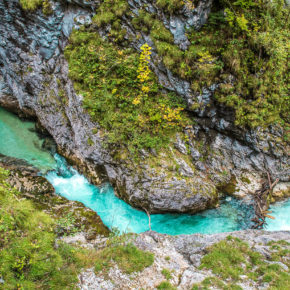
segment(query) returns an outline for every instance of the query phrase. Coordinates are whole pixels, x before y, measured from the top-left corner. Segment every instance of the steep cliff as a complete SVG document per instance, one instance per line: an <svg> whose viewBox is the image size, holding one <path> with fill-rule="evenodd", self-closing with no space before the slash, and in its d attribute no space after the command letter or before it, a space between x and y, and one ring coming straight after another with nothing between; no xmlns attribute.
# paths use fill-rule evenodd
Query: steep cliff
<svg viewBox="0 0 290 290"><path fill-rule="evenodd" d="M0 5L1 22L0 27L0 104L25 116L36 117L55 140L61 153L76 164L96 183L106 179L112 183L118 196L134 206L156 212L195 212L213 206L217 203L219 190L242 196L255 189L266 170L286 184L289 180L288 157L287 153L288 143L284 133L286 126L281 125L288 104L273 100L261 101L261 107L255 103L248 110L243 99L235 98L233 103L241 111L231 107L231 102L219 91L222 87L230 95L231 88L241 81L238 77L220 70L219 58L209 51L195 53L191 45L211 31L201 29L208 19L213 1L112 1L76 1L44 1L47 6L25 10L17 0L1 0ZM137 79L138 75L140 48L144 43L148 44L152 53L150 57L149 93L146 87L141 95L142 87ZM133 120L123 112L132 112L135 107L137 113ZM252 113L254 107L262 113L256 118ZM166 125L165 119L173 125L168 129ZM283 90L277 98L284 100ZM252 128L248 125L252 122L258 123ZM269 126L271 119L278 124ZM114 95L120 92L119 102ZM265 119L265 125L256 120ZM195 78L196 72L200 72L199 77ZM239 96L246 92L238 91ZM270 108L267 112L264 107ZM276 107L282 108L279 112Z"/></svg>

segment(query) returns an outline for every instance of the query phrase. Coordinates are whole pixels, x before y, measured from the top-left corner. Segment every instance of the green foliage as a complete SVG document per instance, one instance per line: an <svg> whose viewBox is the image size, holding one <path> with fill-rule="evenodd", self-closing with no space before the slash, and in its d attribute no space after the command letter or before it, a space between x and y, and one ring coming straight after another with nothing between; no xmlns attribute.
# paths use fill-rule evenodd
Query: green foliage
<svg viewBox="0 0 290 290"><path fill-rule="evenodd" d="M53 12L52 9L51 5L49 1L50 0L20 0L20 3L23 9L29 11L34 11L39 8L42 7L42 10L45 15L49 15Z"/></svg>
<svg viewBox="0 0 290 290"><path fill-rule="evenodd" d="M142 6L136 15L130 11L127 1L104 0L97 9L92 27L73 32L65 54L69 62L70 76L74 81L76 91L84 96L84 105L91 115L92 119L100 124L101 128L98 133L106 136L107 143L117 149L119 146L128 145L130 152L136 152L142 148L153 148L158 149L167 144L173 133L180 131L185 124L189 123L185 113L181 111L179 119L174 122L168 121L168 116L176 113L185 106L175 95L166 93L157 83L156 77L151 73L149 83L144 89L149 90L148 95L141 97L142 86L137 78L139 64L138 56L132 49L122 49L135 39L129 39L128 34L122 26L123 18L129 20L137 32L137 38L141 36L141 32L150 35L158 54L165 66L175 74L191 83L192 90L198 94L205 87L220 83L214 97L218 102L234 109L236 117L236 125L246 127L268 126L277 123L285 128L289 127L288 111L289 101L287 86L289 71L287 59L289 44L289 8L285 7L282 0L240 0L236 1L222 0L217 2L218 10L212 12L207 24L199 31L187 31L191 46L184 52L175 44L171 33L158 18L155 13L150 13ZM156 5L169 13L173 13L186 4L193 1L181 1L157 0ZM105 40L97 36L96 26L110 29ZM191 110L197 109L200 105L196 102L192 104Z"/></svg>
<svg viewBox="0 0 290 290"><path fill-rule="evenodd" d="M164 9L169 12L172 13L176 11L182 7L184 6L185 2L182 0L157 0L156 3L157 6L163 9Z"/></svg>
<svg viewBox="0 0 290 290"><path fill-rule="evenodd" d="M132 22L134 28L150 35L158 53L166 67L175 74L191 82L191 88L195 91L201 91L203 87L207 87L215 83L222 83L215 95L217 101L235 109L236 115L236 125L248 127L266 126L276 123L286 128L289 123L288 115L289 101L287 82L289 75L288 58L289 40L289 10L282 0L269 1L265 0L241 0L237 1L221 0L218 3L218 11L211 13L208 23L199 31L188 31L188 35L191 45L187 51L182 51L174 43L172 35L154 13L146 12L144 8L139 10L138 15L133 17ZM171 14L185 4L180 1L172 1L162 0L155 3ZM199 105L197 103L192 105L192 109L196 109Z"/></svg>
<svg viewBox="0 0 290 290"><path fill-rule="evenodd" d="M99 37L97 33L87 31L83 28L72 33L69 44L64 52L69 64L70 70L69 74L74 83L76 91L84 96L84 105L88 110L93 120L97 121L106 131L107 140L109 144L127 145L132 152L142 148L159 148L168 142L171 134L181 129L188 121L186 114L182 112L184 105L180 98L173 94L161 90L154 75L150 70L145 84L141 79L138 70L141 60L136 52L130 49L123 49Z"/></svg>
<svg viewBox="0 0 290 290"><path fill-rule="evenodd" d="M68 245L58 242L58 246L56 249L55 221L46 214L34 208L33 204L29 201L19 198L19 193L5 182L9 172L0 168L0 269L0 276L5 282L5 289L74 289L78 281L77 276L78 271L85 265L89 254L80 249L76 254L76 249Z"/></svg>
<svg viewBox="0 0 290 290"><path fill-rule="evenodd" d="M163 269L161 272L164 277L168 280L170 280L172 278L171 273L168 269Z"/></svg>
<svg viewBox="0 0 290 290"><path fill-rule="evenodd" d="M172 285L172 284L167 281L164 281L160 283L157 287L158 290L176 290L177 288L173 286Z"/></svg>
<svg viewBox="0 0 290 290"><path fill-rule="evenodd" d="M99 252L96 257L97 261L95 265L95 272L103 271L105 272L109 270L109 268L113 266L112 262L115 262L121 270L128 274L141 271L147 267L151 266L154 261L154 255L148 252L143 251L138 249L138 248L131 244L125 245L117 245L106 248Z"/></svg>
<svg viewBox="0 0 290 290"><path fill-rule="evenodd" d="M192 43L189 49L191 56L202 51L208 52L212 57L212 61L207 61L200 66L201 73L196 81L192 81L192 89L198 89L202 85L218 82L222 82L215 96L218 101L236 110L236 125L252 127L265 126L276 123L286 127L289 122L288 116L289 100L287 84L289 77L288 57L289 41L289 9L283 5L283 0L268 1L264 0L244 0L234 1L224 0L219 2L225 10L225 16L219 12L213 12L207 24L201 31L190 33L189 37ZM230 80L230 75L234 76L234 82ZM190 78L197 78L193 74Z"/></svg>
<svg viewBox="0 0 290 290"><path fill-rule="evenodd" d="M228 236L226 240L220 241L209 248L209 253L202 258L202 262L200 268L208 268L222 280L217 280L217 278L211 277L205 279L202 283L203 286L215 285L221 289L240 289L234 284L229 288L229 281L241 281L240 275L247 275L249 279L270 283L270 289L288 289L290 285L290 275L282 269L280 265L276 264L270 264L264 261L264 257L259 253L251 250L247 244L239 239ZM288 253L284 252L283 254L278 251L273 253L273 259L278 252L280 255L280 261L288 265L287 258ZM273 242L270 246L279 246L279 242Z"/></svg>
<svg viewBox="0 0 290 290"><path fill-rule="evenodd" d="M28 10L33 11L40 7L41 7L43 0L20 0L20 3L21 5L24 10Z"/></svg>

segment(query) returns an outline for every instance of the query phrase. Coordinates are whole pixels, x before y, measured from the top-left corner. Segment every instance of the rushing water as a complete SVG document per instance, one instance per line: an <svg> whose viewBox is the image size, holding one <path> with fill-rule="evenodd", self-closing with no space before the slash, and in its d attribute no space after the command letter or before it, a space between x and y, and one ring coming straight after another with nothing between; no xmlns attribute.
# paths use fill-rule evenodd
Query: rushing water
<svg viewBox="0 0 290 290"><path fill-rule="evenodd" d="M25 160L32 165L36 166L38 168L42 171L55 168L56 164L55 161L49 152L42 150L43 139L42 141L35 132L35 123L27 121L23 122L15 115L8 112L0 107L0 152L1 154Z"/></svg>
<svg viewBox="0 0 290 290"><path fill-rule="evenodd" d="M267 224L266 229L270 231L281 230L290 230L290 199L287 200L282 202L278 202L273 205L271 205L269 210L273 211L270 215L275 217L275 220L267 218Z"/></svg>
<svg viewBox="0 0 290 290"><path fill-rule="evenodd" d="M11 156L27 160L31 164L36 166L41 169L43 173L46 170L45 176L54 187L57 193L71 200L76 200L81 202L98 213L105 225L111 228L115 228L122 232L128 231L138 233L143 232L149 229L148 216L143 212L135 209L116 197L111 186L107 184L102 186L97 187L89 183L87 179L72 168L67 165L64 158L56 154L53 158L49 153L42 150L42 142L38 137L33 130L34 126L32 122L24 122L14 115L0 108L0 153ZM219 208L205 211L201 213L193 215L183 214L157 214L151 215L151 224L152 230L162 233L172 234L211 233L225 232L249 228L250 224L250 218L253 213L252 207L245 204L233 198L228 198L222 201ZM273 214L277 219L269 222L269 230L290 229L289 213L290 205L290 201L273 206Z"/></svg>
<svg viewBox="0 0 290 290"><path fill-rule="evenodd" d="M126 231L140 233L149 230L148 217L144 212L135 209L115 196L112 187L106 185L99 187L91 185L85 177L79 174L73 169L67 166L64 159L57 154L55 157L57 161L59 170L49 172L46 177L55 188L57 193L71 200L76 200L81 202L98 213L106 226L118 228L121 232ZM152 230L162 233L172 234L209 233L213 233L236 230L240 229L247 228L251 213L248 206L242 205L242 203L234 199L227 200L229 201L224 201L218 209L204 211L203 213L194 215L180 214L157 214L151 215L151 224Z"/></svg>

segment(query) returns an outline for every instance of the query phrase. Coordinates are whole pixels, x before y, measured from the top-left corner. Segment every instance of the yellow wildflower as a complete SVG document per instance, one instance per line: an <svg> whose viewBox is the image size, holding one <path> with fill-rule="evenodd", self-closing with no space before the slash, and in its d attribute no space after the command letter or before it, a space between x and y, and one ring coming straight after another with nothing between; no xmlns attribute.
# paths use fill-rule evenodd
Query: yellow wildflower
<svg viewBox="0 0 290 290"><path fill-rule="evenodd" d="M141 104L139 103L141 102L139 97L137 97L131 102L135 105Z"/></svg>

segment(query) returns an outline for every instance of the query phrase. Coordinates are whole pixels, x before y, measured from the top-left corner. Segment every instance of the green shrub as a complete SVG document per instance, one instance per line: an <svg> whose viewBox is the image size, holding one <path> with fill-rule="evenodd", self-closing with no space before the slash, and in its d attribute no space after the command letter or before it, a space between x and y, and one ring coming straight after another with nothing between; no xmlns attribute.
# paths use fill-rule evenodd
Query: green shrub
<svg viewBox="0 0 290 290"><path fill-rule="evenodd" d="M20 3L24 10L28 10L33 11L42 6L42 4L43 0L20 0Z"/></svg>
<svg viewBox="0 0 290 290"><path fill-rule="evenodd" d="M131 49L123 49L99 37L97 33L81 30L73 32L68 46L65 51L65 55L69 63L69 76L74 82L75 90L84 96L84 106L89 112L93 120L99 123L106 130L107 144L117 144L127 146L132 152L144 148L153 148L158 149L169 142L170 136L177 131L181 131L183 127L190 122L183 110L185 106L182 100L175 95L161 90L153 73L149 70L148 79L143 84L138 75L140 67L140 56Z"/></svg>
<svg viewBox="0 0 290 290"><path fill-rule="evenodd" d="M219 4L218 11L211 14L208 23L201 31L189 33L189 38L192 44L186 55L191 67L197 59L200 52L209 52L213 60L193 69L194 73L189 75L189 79L198 79L198 83L203 86L216 82L224 82L214 95L218 101L234 109L236 114L236 125L248 127L266 126L276 123L286 127L289 122L288 116L289 100L287 81L289 77L288 57L289 35L289 8L285 7L283 0L267 1L250 0L230 1L222 0ZM234 76L234 83L229 82L229 75ZM221 7L225 9L226 16L219 12ZM192 88L199 89L194 80Z"/></svg>

